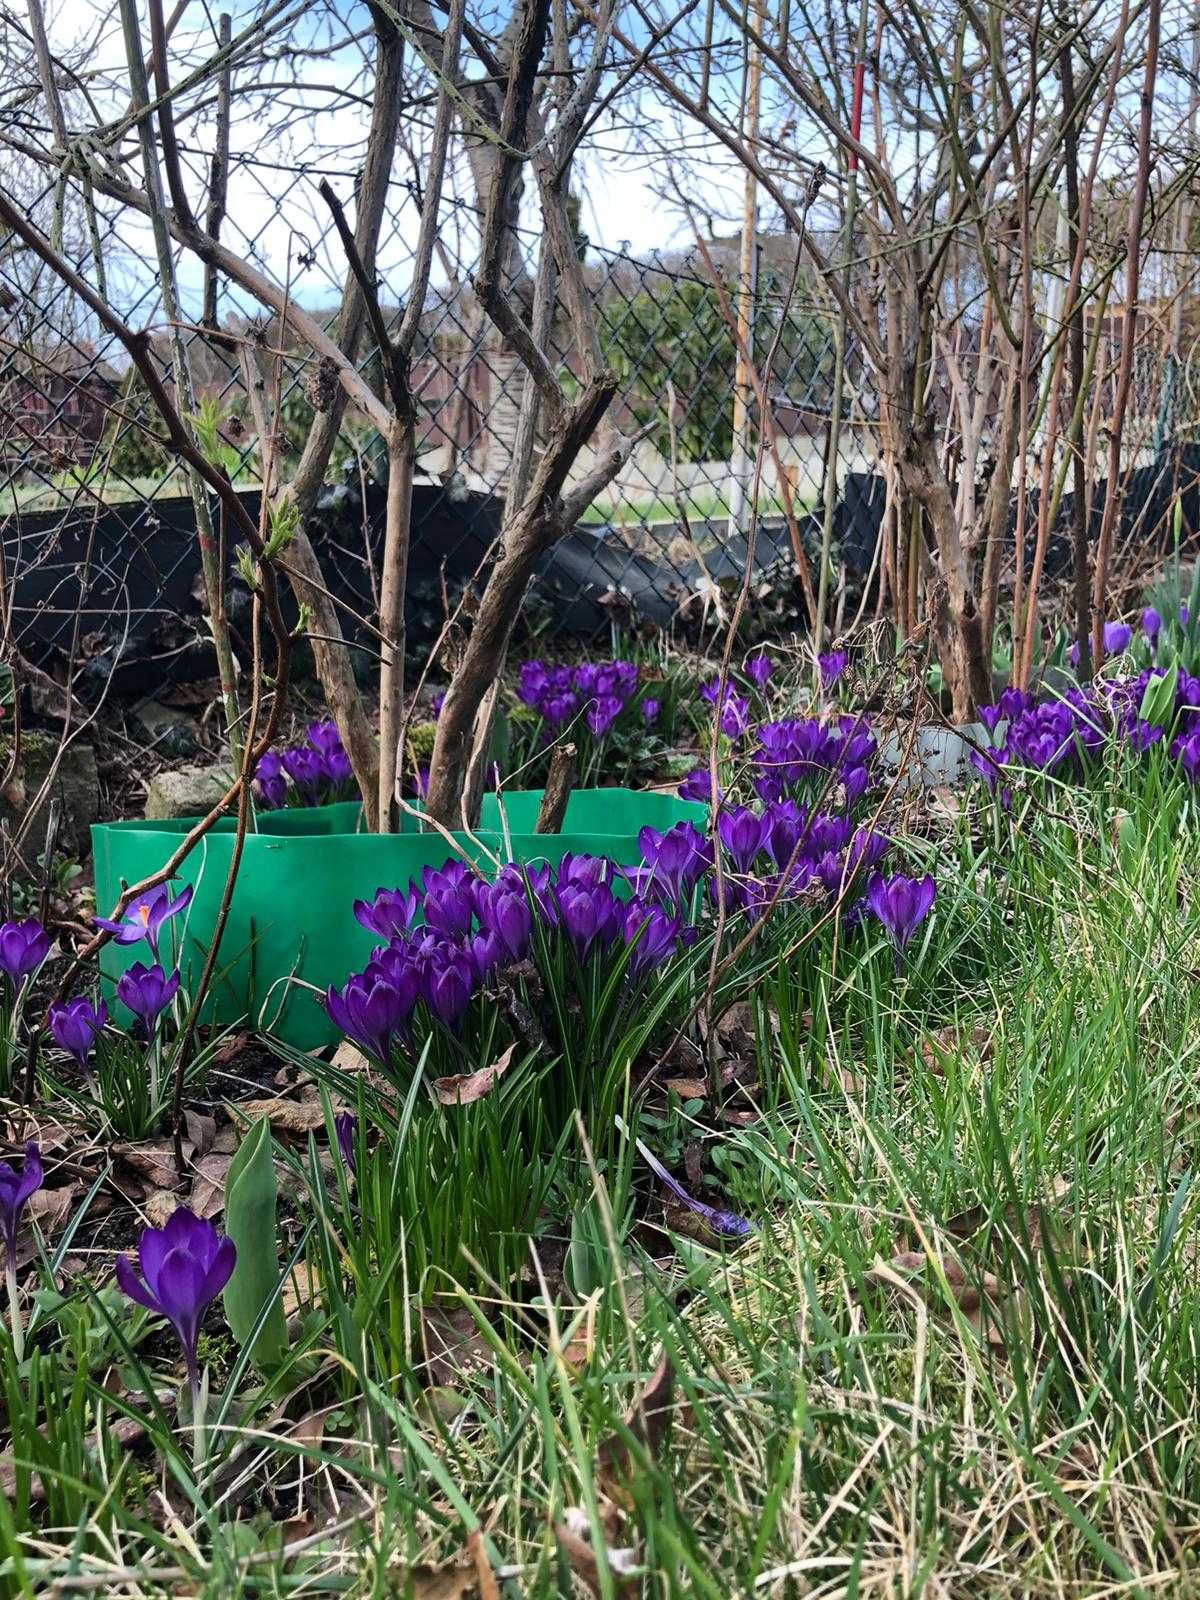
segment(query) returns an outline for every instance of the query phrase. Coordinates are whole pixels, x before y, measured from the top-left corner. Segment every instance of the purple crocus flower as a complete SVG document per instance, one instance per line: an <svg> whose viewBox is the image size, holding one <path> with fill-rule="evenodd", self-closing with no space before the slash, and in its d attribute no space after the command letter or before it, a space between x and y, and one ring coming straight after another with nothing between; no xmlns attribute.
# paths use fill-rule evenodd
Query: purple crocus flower
<svg viewBox="0 0 1200 1600"><path fill-rule="evenodd" d="M471 931L473 915L473 895L469 884L464 881L456 883L449 880L442 880L426 888L423 904L424 915L427 926L453 939L465 937Z"/></svg>
<svg viewBox="0 0 1200 1600"><path fill-rule="evenodd" d="M356 920L366 929L386 941L401 937L414 923L420 909L420 897L411 882L407 889L378 888L372 901L354 901L353 912Z"/></svg>
<svg viewBox="0 0 1200 1600"><path fill-rule="evenodd" d="M764 805L762 816L763 832L762 845L778 871L784 870L795 855L807 820L805 811L792 799L780 799Z"/></svg>
<svg viewBox="0 0 1200 1600"><path fill-rule="evenodd" d="M1142 613L1142 630L1148 643L1152 649L1156 649L1163 622L1161 615L1156 608L1151 606L1144 609Z"/></svg>
<svg viewBox="0 0 1200 1600"><path fill-rule="evenodd" d="M47 956L51 946L51 938L38 920L31 918L18 921L11 921L0 925L0 970L6 974L14 991L20 988L26 978L38 968Z"/></svg>
<svg viewBox="0 0 1200 1600"><path fill-rule="evenodd" d="M594 944L608 944L617 931L623 909L606 883L590 888L568 883L558 888L557 895L561 924L580 962L584 961Z"/></svg>
<svg viewBox="0 0 1200 1600"><path fill-rule="evenodd" d="M646 825L639 831L638 842L644 864L643 868L631 868L626 874L640 891L651 890L658 897L674 903L690 894L703 874L712 863L712 847L700 832L691 822L682 822L662 833Z"/></svg>
<svg viewBox="0 0 1200 1600"><path fill-rule="evenodd" d="M623 701L616 696L606 695L597 698L588 709L586 719L588 727L593 737L599 740L606 736L623 709Z"/></svg>
<svg viewBox="0 0 1200 1600"><path fill-rule="evenodd" d="M363 972L352 975L340 989L330 986L324 998L326 1013L342 1033L369 1054L385 1064L389 1060L393 1040L404 1031L420 990L420 973L408 951L393 947L371 962Z"/></svg>
<svg viewBox="0 0 1200 1600"><path fill-rule="evenodd" d="M1126 623L1105 623L1103 627L1103 647L1106 654L1120 654L1128 648L1132 638L1132 627Z"/></svg>
<svg viewBox="0 0 1200 1600"><path fill-rule="evenodd" d="M847 650L836 650L817 655L817 662L822 688L829 691L843 675L847 667L849 658Z"/></svg>
<svg viewBox="0 0 1200 1600"><path fill-rule="evenodd" d="M201 1322L209 1307L228 1284L236 1263L236 1249L231 1239L219 1236L210 1221L196 1217L187 1207L176 1208L162 1229L145 1228L140 1237L138 1251L140 1275L126 1255L118 1256L115 1267L117 1283L127 1297L170 1322L182 1346L193 1398L199 1390L197 1346Z"/></svg>
<svg viewBox="0 0 1200 1600"><path fill-rule="evenodd" d="M85 1069L92 1050L107 1021L107 1011L103 1000L97 1008L86 996L78 996L65 1002L52 1004L49 1008L47 1020L50 1034L59 1047L72 1057L81 1069Z"/></svg>
<svg viewBox="0 0 1200 1600"><path fill-rule="evenodd" d="M744 1238L754 1231L752 1223L738 1214L716 1208L694 1198L667 1170L640 1139L635 1139L636 1148L659 1180L683 1206L705 1220L716 1233L733 1238ZM625 1132L624 1121L618 1118L618 1126Z"/></svg>
<svg viewBox="0 0 1200 1600"><path fill-rule="evenodd" d="M718 832L721 842L732 860L736 870L741 873L748 873L763 844L764 836L764 819L756 815L746 807L735 807L721 813L718 819Z"/></svg>
<svg viewBox="0 0 1200 1600"><path fill-rule="evenodd" d="M474 982L479 985L485 985L491 977L506 961L506 951L497 934L489 930L483 930L473 934L463 948L469 961Z"/></svg>
<svg viewBox="0 0 1200 1600"><path fill-rule="evenodd" d="M687 774L678 787L679 797L686 800L695 801L711 805L713 803L711 775L707 768L697 767Z"/></svg>
<svg viewBox="0 0 1200 1600"><path fill-rule="evenodd" d="M335 791L343 791L353 778L353 772L349 758L345 751L340 748L320 755L321 775L328 786Z"/></svg>
<svg viewBox="0 0 1200 1600"><path fill-rule="evenodd" d="M743 697L731 692L727 696L721 711L720 722L721 730L729 739L739 739L746 733L750 725L749 702Z"/></svg>
<svg viewBox="0 0 1200 1600"><path fill-rule="evenodd" d="M423 996L435 1017L448 1029L455 1029L466 1011L471 999L476 979L472 961L469 954L445 940L438 950L427 957L422 977Z"/></svg>
<svg viewBox="0 0 1200 1600"><path fill-rule="evenodd" d="M744 665L745 674L760 691L764 689L773 672L773 664L767 655L762 652L758 652L747 659Z"/></svg>
<svg viewBox="0 0 1200 1600"><path fill-rule="evenodd" d="M321 756L326 757L336 754L344 754L343 744L336 724L331 719L311 724L307 731L308 742Z"/></svg>
<svg viewBox="0 0 1200 1600"><path fill-rule="evenodd" d="M528 955L532 930L532 914L528 900L523 890L499 889L492 887L489 892L478 897L477 908L481 922L486 930L495 936L503 954L513 961L522 961Z"/></svg>
<svg viewBox="0 0 1200 1600"><path fill-rule="evenodd" d="M96 926L112 933L118 945L132 945L145 938L154 956L158 956L158 939L163 924L182 912L190 905L194 892L191 885L186 885L173 901L166 885L162 884L135 898L116 919L94 918Z"/></svg>
<svg viewBox="0 0 1200 1600"><path fill-rule="evenodd" d="M287 780L280 754L267 750L256 763L253 785L260 804L269 809L279 809L286 806L288 790Z"/></svg>
<svg viewBox="0 0 1200 1600"><path fill-rule="evenodd" d="M335 1115L333 1119L336 1145L342 1163L348 1175L352 1174L354 1170L355 1137L357 1125L357 1120L353 1113L347 1111Z"/></svg>
<svg viewBox="0 0 1200 1600"><path fill-rule="evenodd" d="M669 913L661 905L645 902L635 898L625 906L621 932L626 945L633 945L628 970L632 976L642 976L660 965L676 953L681 929L681 919L677 912Z"/></svg>
<svg viewBox="0 0 1200 1600"><path fill-rule="evenodd" d="M29 1199L43 1184L44 1173L38 1145L31 1141L26 1143L24 1157L19 1171L9 1162L0 1160L0 1233L4 1240L7 1254L6 1263L10 1272L15 1270L16 1261L17 1235L21 1213Z"/></svg>
<svg viewBox="0 0 1200 1600"><path fill-rule="evenodd" d="M1189 607L1187 603L1180 603L1178 614L1180 626L1186 628L1189 622Z"/></svg>
<svg viewBox="0 0 1200 1600"><path fill-rule="evenodd" d="M305 804L314 804L318 801L324 776L322 757L316 750L305 746L299 746L283 751L281 759L283 768L294 784L298 794Z"/></svg>
<svg viewBox="0 0 1200 1600"><path fill-rule="evenodd" d="M885 877L881 874L875 876L868 885L866 897L868 907L884 928L899 954L909 943L918 926L931 909L936 895L935 879L928 875L921 879L912 879L901 874Z"/></svg>
<svg viewBox="0 0 1200 1600"><path fill-rule="evenodd" d="M141 963L135 963L117 980L116 997L137 1019L146 1037L150 1036L161 1013L170 1005L179 987L180 976L177 970L167 975L158 962L148 967Z"/></svg>
<svg viewBox="0 0 1200 1600"><path fill-rule="evenodd" d="M643 719L647 726L653 725L658 719L661 708L660 701L654 698L648 698L642 701L640 709Z"/></svg>
<svg viewBox="0 0 1200 1600"><path fill-rule="evenodd" d="M1185 775L1190 781L1195 782L1200 774L1200 731L1195 731L1187 735L1181 735L1174 740L1170 748L1170 753L1178 762Z"/></svg>

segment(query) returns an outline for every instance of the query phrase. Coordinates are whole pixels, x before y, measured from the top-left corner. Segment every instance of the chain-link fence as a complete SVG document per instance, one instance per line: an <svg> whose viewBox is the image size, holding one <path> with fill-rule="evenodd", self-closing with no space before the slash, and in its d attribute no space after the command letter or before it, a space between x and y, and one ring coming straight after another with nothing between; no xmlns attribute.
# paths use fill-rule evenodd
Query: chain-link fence
<svg viewBox="0 0 1200 1600"><path fill-rule="evenodd" d="M739 449L736 391L775 349L767 397L772 426L759 469L756 565L793 562L796 540L816 552L827 486L839 504L848 478L865 506L876 461L876 408L850 352L836 462L828 461L836 334L829 312L803 285L790 294L795 242L766 236L759 240L753 293L740 281L737 237L641 258L579 239L605 360L619 378L618 397L575 473L582 476L617 433L644 435L623 470L549 559L529 605L530 624L551 634L595 635L620 616L666 624L720 603L721 583L744 570L748 490L758 438L755 402ZM0 508L15 569L13 627L17 645L35 658L68 648L108 673L116 656L150 656L157 664L187 653L203 632L187 481L162 442L152 405L123 352L57 278L12 246L0 255ZM418 626L444 612L444 599L484 561L499 524L526 374L484 313L471 287L477 219L472 207L448 197L411 373L420 422L410 588ZM224 466L252 498L261 483L262 450L238 345L248 343L273 395L284 474L297 458L314 413L314 360L270 317L182 253L178 265L183 332L202 419L216 431ZM304 209L319 177L346 193L355 174L332 167L242 160L238 204L224 221L223 240L294 294L298 303L333 330L345 271L334 234ZM64 203L49 186L29 201L34 216L56 214L66 256L134 326L153 328L153 348L170 382L169 344L146 219L69 186ZM371 612L376 588L382 440L352 409L333 455L314 530L331 586L349 607ZM398 319L410 273L416 196L395 182L378 268L384 318ZM530 305L539 239L521 232L509 293ZM552 355L567 383L580 365L565 316L552 324ZM379 350L368 348L360 365L379 383ZM749 345L734 332L741 315L752 329Z"/></svg>
<svg viewBox="0 0 1200 1600"><path fill-rule="evenodd" d="M737 234L641 257L578 237L605 360L618 376L618 397L575 471L582 476L617 433L643 435L628 463L546 561L524 620L543 636L593 637L630 618L663 625L721 615L725 592L745 570L750 478L757 482L754 566L791 582L800 552L813 561L827 522L836 558L861 575L871 565L886 498L879 457L879 401L852 344L844 352L842 423L831 446L837 336L832 314L803 276L793 287L795 240L765 233L756 242L753 282L743 282ZM0 246L0 502L14 643L33 662L68 655L76 675L160 672L203 653L205 636L193 515L185 479L161 441L153 409L118 341L101 330L68 286L9 241ZM472 289L479 220L471 204L447 194L411 375L420 421L410 580L410 636L418 643L438 628L455 593L486 561L498 531L526 377L521 363L483 312ZM183 333L201 413L234 483L256 502L263 456L239 346L250 348L269 385L284 476L298 457L315 412L316 363L276 320L183 252L177 261ZM222 238L333 330L346 267L333 228L310 208L320 178L348 196L356 173L327 159L290 162L242 156ZM51 182L27 195L29 213L59 234L65 256L136 327L152 328L152 348L170 382L169 347L149 225L137 211L110 204L72 180L59 192ZM312 527L330 587L348 612L370 619L376 604L382 509L382 441L360 414L347 413ZM1150 469L1174 440L1194 434L1196 361L1166 362L1149 346L1140 355L1122 470ZM394 179L379 255L380 300L386 320L398 320L410 278L420 193ZM529 310L541 239L520 231L508 289ZM552 323L551 354L567 382L581 367L565 316ZM1097 381L1097 427L1105 428L1112 363ZM367 348L360 364L382 393L379 349ZM949 414L951 373L948 358L935 374Z"/></svg>

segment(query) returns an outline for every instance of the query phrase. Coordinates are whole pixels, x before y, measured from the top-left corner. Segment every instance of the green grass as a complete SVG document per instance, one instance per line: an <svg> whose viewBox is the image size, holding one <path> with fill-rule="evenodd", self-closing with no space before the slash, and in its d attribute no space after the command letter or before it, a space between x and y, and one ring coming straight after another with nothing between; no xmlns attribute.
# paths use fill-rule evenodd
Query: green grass
<svg viewBox="0 0 1200 1600"><path fill-rule="evenodd" d="M504 1596L1008 1596L1198 1593L1200 1300L1194 1175L1200 1112L1200 914L1194 865L1198 833L1192 794L1154 760L1083 791L1050 784L1003 814L975 794L947 835L921 844L939 878L939 900L898 974L878 941L824 931L746 972L747 1023L763 1115L749 1126L715 1127L699 1102L671 1102L652 1135L661 1149L698 1141L719 1195L758 1224L740 1250L671 1233L657 1200L632 1209L629 1194L646 1179L628 1151L602 1169L587 1163L601 1129L576 1131L577 1173L524 1281L510 1274L510 1244L481 1239L429 1312L395 1272L375 1283L352 1197L310 1150L311 1185L329 1201L302 1208L291 1235L317 1287L284 1372L246 1378L206 1472L195 1473L162 1393L171 1358L127 1345L129 1321L88 1304L44 1331L35 1399L7 1360L10 1420L39 1403L66 1436L55 1454L16 1419L12 1431L55 1487L46 1503L27 1507L27 1474L0 1507L3 1592L151 1594L492 1595L451 1575L474 1545ZM419 1153L408 1169L403 1138L375 1158L366 1188L392 1264L420 1255L403 1219L444 1231L456 1200L437 1141L407 1133ZM481 1118L470 1153L481 1192L511 1160ZM111 1432L124 1412L148 1429L135 1453L120 1450ZM571 1575L587 1535L604 1548L589 1587ZM88 1382L80 1387L81 1342L91 1339Z"/></svg>

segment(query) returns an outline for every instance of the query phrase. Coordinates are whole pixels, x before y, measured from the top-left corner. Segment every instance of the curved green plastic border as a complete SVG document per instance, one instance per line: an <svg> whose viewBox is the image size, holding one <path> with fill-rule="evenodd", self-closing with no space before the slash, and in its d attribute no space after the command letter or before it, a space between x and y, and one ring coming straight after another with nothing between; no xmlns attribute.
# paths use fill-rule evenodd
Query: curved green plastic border
<svg viewBox="0 0 1200 1600"><path fill-rule="evenodd" d="M441 834L416 831L416 822L406 816L402 833L384 836L359 832L357 803L260 813L257 832L248 836L204 1020L227 1025L247 1017L298 1048L309 1049L333 1042L337 1036L312 991L287 980L293 978L322 992L366 961L378 940L353 919L352 901L371 898L379 887L400 887L426 867L440 867L452 852ZM452 835L465 856L486 867L488 851L501 860L557 862L565 853L600 854L627 865L640 859L636 834L646 825L662 830L686 819L705 826L707 808L669 795L616 788L575 791L570 797L561 834L533 834L542 791L521 791L485 798L475 840L460 832ZM159 871L196 819L102 823L92 828L97 904L106 915L125 887ZM230 864L235 830L233 819L224 818L205 836L181 866L173 885L191 884L195 892L182 929L172 923L186 986L197 980L212 936ZM147 959L146 947L108 944L100 959L107 990L132 962Z"/></svg>

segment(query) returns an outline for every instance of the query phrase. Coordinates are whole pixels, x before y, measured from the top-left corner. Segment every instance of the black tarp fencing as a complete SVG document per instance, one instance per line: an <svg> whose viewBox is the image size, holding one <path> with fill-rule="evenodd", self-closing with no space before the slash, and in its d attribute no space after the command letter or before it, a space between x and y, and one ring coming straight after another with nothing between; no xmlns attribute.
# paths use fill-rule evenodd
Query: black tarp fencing
<svg viewBox="0 0 1200 1600"><path fill-rule="evenodd" d="M149 693L159 684L203 675L213 667L203 618L201 574L190 499L166 498L107 506L94 513L36 513L6 518L2 533L15 643L23 656L42 667L60 667L73 652L85 696L89 681L98 689L111 678L117 693ZM609 629L618 595L621 613L667 627L706 580L727 581L743 573L746 541L717 519L690 523L686 531L704 557L679 557L684 528L668 522L643 525L634 549L619 532L595 523L577 526L544 559L529 602L555 635L589 640ZM435 636L447 606L486 562L498 534L501 507L498 497L419 484L415 488L407 622L415 646ZM348 637L364 645L364 670L370 662L370 631L355 620L375 616L384 504L383 490L371 485L365 497L343 484L326 490L309 528ZM1177 536L1185 547L1200 531L1200 446L1182 443L1131 473L1125 483L1115 543L1166 553ZM871 569L885 504L884 480L876 473L849 473L833 519L837 558L861 580ZM782 517L769 517L755 531L755 566L764 571L790 562L790 536ZM1066 495L1048 543L1047 570L1054 575L1070 569L1072 501ZM235 577L231 553L230 621L236 635L247 626L248 602ZM822 518L819 508L799 519L801 539L811 551L819 545ZM1108 485L1102 481L1094 489L1088 537L1098 537ZM1038 497L1033 490L1027 508L1027 557L1031 558ZM244 504L257 517L258 495L247 492ZM248 640L235 639L242 659L249 657Z"/></svg>

